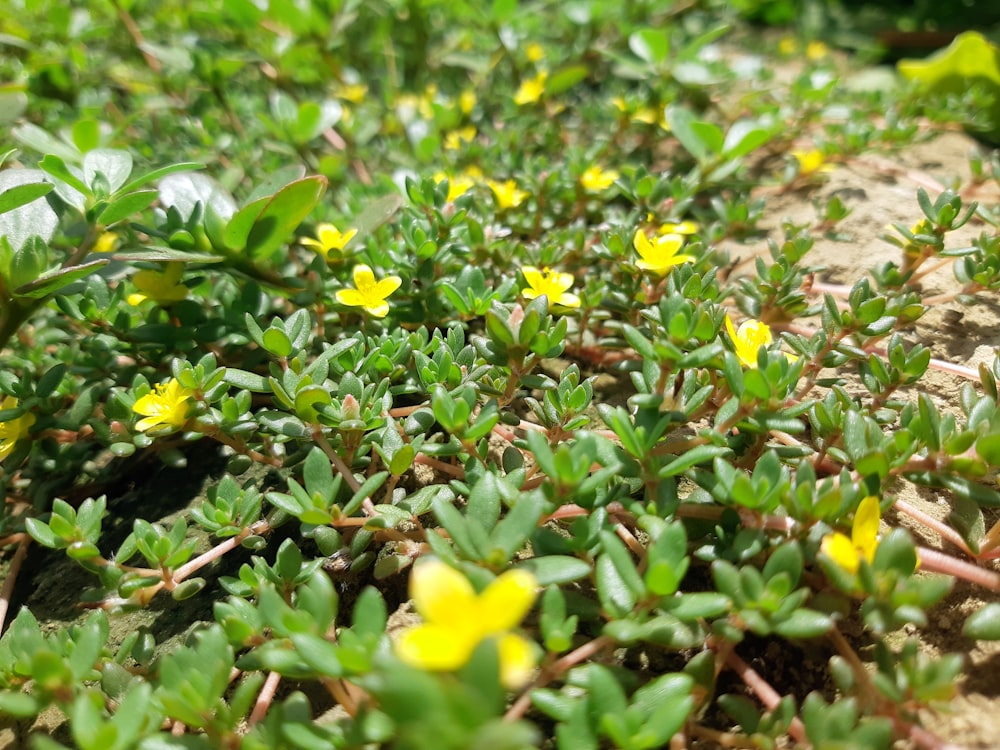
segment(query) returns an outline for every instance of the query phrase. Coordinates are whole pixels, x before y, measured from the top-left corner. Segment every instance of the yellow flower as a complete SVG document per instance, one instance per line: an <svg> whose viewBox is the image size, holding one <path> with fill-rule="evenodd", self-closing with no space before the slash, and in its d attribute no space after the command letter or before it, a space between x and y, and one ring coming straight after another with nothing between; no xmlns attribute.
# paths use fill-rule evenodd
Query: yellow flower
<svg viewBox="0 0 1000 750"><path fill-rule="evenodd" d="M799 166L799 174L805 176L833 171L833 165L826 163L825 157L821 151L817 149L806 150L795 150L791 152L798 162Z"/></svg>
<svg viewBox="0 0 1000 750"><path fill-rule="evenodd" d="M504 210L516 207L522 204L531 194L526 191L520 190L513 179L509 179L503 182L488 180L487 183L495 198L497 205L500 210Z"/></svg>
<svg viewBox="0 0 1000 750"><path fill-rule="evenodd" d="M839 532L825 535L821 543L821 551L840 567L852 574L857 573L862 558L870 564L874 558L878 543L878 534L880 522L880 505L877 497L869 496L863 499L856 510L852 526L851 539Z"/></svg>
<svg viewBox="0 0 1000 750"><path fill-rule="evenodd" d="M477 134L477 130L475 126L471 125L449 132L445 135L444 145L445 150L461 150L464 144L472 142L475 138Z"/></svg>
<svg viewBox="0 0 1000 750"><path fill-rule="evenodd" d="M356 104L361 103L367 93L368 87L364 83L348 84L344 83L337 87L335 94L340 99Z"/></svg>
<svg viewBox="0 0 1000 750"><path fill-rule="evenodd" d="M144 431L164 425L176 430L183 428L187 421L190 406L189 402L194 395L193 391L183 386L175 379L171 379L165 384L157 384L151 392L137 400L132 411L145 417L136 424L136 430Z"/></svg>
<svg viewBox="0 0 1000 750"><path fill-rule="evenodd" d="M539 102L545 91L545 85L548 74L546 71L542 71L534 78L523 80L514 96L514 103L520 106Z"/></svg>
<svg viewBox="0 0 1000 750"><path fill-rule="evenodd" d="M816 61L828 56L829 52L828 48L822 41L815 40L808 43L806 50L806 57L811 61Z"/></svg>
<svg viewBox="0 0 1000 750"><path fill-rule="evenodd" d="M728 314L725 319L725 325L730 338L734 345L736 354L738 358L745 367L757 368L757 354L760 348L769 346L773 342L773 338L770 328L763 322L753 319L749 319L743 322L737 330ZM797 355L781 352L782 356L792 362L798 359Z"/></svg>
<svg viewBox="0 0 1000 750"><path fill-rule="evenodd" d="M789 57L795 54L798 50L798 45L795 39L791 37L784 37L779 41L777 49L779 54L785 57Z"/></svg>
<svg viewBox="0 0 1000 750"><path fill-rule="evenodd" d="M478 595L464 575L440 561L429 561L415 566L410 579L410 595L424 623L403 630L394 644L396 653L402 661L412 666L432 671L453 671L466 664L479 644L488 638L496 640L502 683L514 690L527 682L536 663L533 644L523 637L511 632L524 618L537 596L537 584L533 575L526 571L515 569L502 573Z"/></svg>
<svg viewBox="0 0 1000 750"><path fill-rule="evenodd" d="M438 172L432 177L437 184L448 179L448 192L446 200L450 203L470 190L475 184L474 180L470 177L466 175L449 176L442 172Z"/></svg>
<svg viewBox="0 0 1000 750"><path fill-rule="evenodd" d="M402 282L400 277L393 275L388 276L377 282L371 268L364 264L358 264L353 270L353 280L356 287L341 290L336 293L336 298L339 303L347 306L360 307L373 316L380 318L385 317L389 311L389 306L386 300L391 294L399 288Z"/></svg>
<svg viewBox="0 0 1000 750"><path fill-rule="evenodd" d="M92 249L94 253L109 253L115 251L120 244L120 239L116 233L112 231L104 231L97 239Z"/></svg>
<svg viewBox="0 0 1000 750"><path fill-rule="evenodd" d="M184 262L176 261L167 262L163 271L144 270L136 272L132 277L132 282L139 291L128 295L127 300L129 304L137 306L149 298L163 307L185 299L189 289L179 282L184 270Z"/></svg>
<svg viewBox="0 0 1000 750"><path fill-rule="evenodd" d="M342 233L335 225L328 223L320 223L316 229L317 239L306 237L300 238L298 243L312 249L323 257L328 262L335 260L342 252L347 244L358 232L354 228Z"/></svg>
<svg viewBox="0 0 1000 750"><path fill-rule="evenodd" d="M674 266L695 260L694 256L678 253L686 240L683 236L675 234L669 234L657 236L651 241L642 229L637 229L633 239L633 244L641 259L635 264L641 269L646 270L664 277Z"/></svg>
<svg viewBox="0 0 1000 750"><path fill-rule="evenodd" d="M621 113L627 115L630 121L647 125L656 125L669 132L669 125L666 121L665 117L665 113L662 108L658 111L656 108L649 106L642 106L634 107L621 97L615 97L610 101Z"/></svg>
<svg viewBox="0 0 1000 750"><path fill-rule="evenodd" d="M0 423L0 462L12 453L17 442L28 437L30 427L36 422L34 414L26 413L18 417ZM0 405L0 409L4 410L17 408L19 400L11 396L7 396Z"/></svg>
<svg viewBox="0 0 1000 750"><path fill-rule="evenodd" d="M527 45L525 49L525 53L528 60L533 63L537 63L545 57L545 51L543 46L535 41Z"/></svg>
<svg viewBox="0 0 1000 750"><path fill-rule="evenodd" d="M565 307L576 308L580 306L581 302L579 297L566 291L572 287L574 280L572 275L568 273L555 271L545 268L540 270L532 266L525 266L520 269L529 287L521 289L521 295L530 300L543 295L547 297L550 309L552 305L561 305Z"/></svg>
<svg viewBox="0 0 1000 750"><path fill-rule="evenodd" d="M581 176L580 181L583 188L589 192L601 192L609 188L620 175L616 170L604 170L599 166L595 165L585 170Z"/></svg>
<svg viewBox="0 0 1000 750"><path fill-rule="evenodd" d="M770 329L765 323L753 319L749 319L743 322L737 332L731 319L727 313L725 321L726 328L735 347L736 355L744 366L752 368L757 368L757 356L758 350L771 344L773 339Z"/></svg>
<svg viewBox="0 0 1000 750"><path fill-rule="evenodd" d="M699 230L699 225L695 222L686 220L678 223L664 223L659 227L658 232L661 235L673 234L688 235L696 234Z"/></svg>
<svg viewBox="0 0 1000 750"><path fill-rule="evenodd" d="M467 116L471 113L477 101L476 93L470 89L465 89L460 94L458 100L460 111Z"/></svg>

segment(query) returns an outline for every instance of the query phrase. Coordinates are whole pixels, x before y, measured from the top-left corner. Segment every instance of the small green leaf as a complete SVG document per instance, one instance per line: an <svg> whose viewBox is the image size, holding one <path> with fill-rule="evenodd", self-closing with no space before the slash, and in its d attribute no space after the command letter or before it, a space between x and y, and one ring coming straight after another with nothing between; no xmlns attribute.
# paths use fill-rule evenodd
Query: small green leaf
<svg viewBox="0 0 1000 750"><path fill-rule="evenodd" d="M5 213L19 207L27 204L49 193L55 187L50 183L40 182L38 183L30 183L14 186L0 193L0 214Z"/></svg>
<svg viewBox="0 0 1000 750"><path fill-rule="evenodd" d="M813 638L818 637L830 631L833 626L833 619L827 614L804 608L796 609L787 619L774 624L774 631L786 638Z"/></svg>
<svg viewBox="0 0 1000 750"><path fill-rule="evenodd" d="M530 558L517 563L515 567L527 569L532 572L541 586L566 583L582 579L590 575L592 568L588 562L574 557L562 555L549 555Z"/></svg>
<svg viewBox="0 0 1000 750"><path fill-rule="evenodd" d="M669 52L669 38L664 30L656 28L642 28L629 35L628 44L631 51L643 61L652 65L659 65L665 61Z"/></svg>
<svg viewBox="0 0 1000 750"><path fill-rule="evenodd" d="M44 274L35 280L14 290L15 297L34 299L39 299L55 292L67 285L94 272L111 261L107 258L100 258L75 266L60 269Z"/></svg>
<svg viewBox="0 0 1000 750"><path fill-rule="evenodd" d="M328 183L324 176L312 176L293 182L277 192L267 204L255 221L247 237L245 251L248 256L256 260L266 260L287 241L289 236L315 207L324 193Z"/></svg>
<svg viewBox="0 0 1000 750"><path fill-rule="evenodd" d="M147 190L126 194L107 205L97 218L98 222L106 226L112 225L149 207L159 197L156 190Z"/></svg>
<svg viewBox="0 0 1000 750"><path fill-rule="evenodd" d="M987 604L967 618L962 632L965 637L977 640L1000 640L1000 603L993 602Z"/></svg>

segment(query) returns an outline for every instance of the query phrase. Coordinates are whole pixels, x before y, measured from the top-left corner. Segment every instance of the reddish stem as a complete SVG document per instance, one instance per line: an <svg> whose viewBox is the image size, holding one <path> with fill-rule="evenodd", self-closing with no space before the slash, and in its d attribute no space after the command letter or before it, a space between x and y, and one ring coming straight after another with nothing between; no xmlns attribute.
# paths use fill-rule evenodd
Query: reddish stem
<svg viewBox="0 0 1000 750"><path fill-rule="evenodd" d="M281 679L280 673L276 672L270 672L267 677L259 693L251 714L248 720L248 725L252 726L264 719L269 708L274 698L276 691Z"/></svg>
<svg viewBox="0 0 1000 750"><path fill-rule="evenodd" d="M1000 591L1000 575L995 571L983 568L968 562L954 558L939 551L923 547L916 547L921 570L942 573L974 583L993 591Z"/></svg>
<svg viewBox="0 0 1000 750"><path fill-rule="evenodd" d="M2 633L8 612L17 576L27 554L32 538L26 534L14 534L7 538L11 542L18 541L18 546L11 560L7 576L0 591L0 633Z"/></svg>
<svg viewBox="0 0 1000 750"><path fill-rule="evenodd" d="M972 558L977 557L958 533L953 529L942 522L919 509L898 498L894 504L895 508L933 530L942 538L952 543Z"/></svg>
<svg viewBox="0 0 1000 750"><path fill-rule="evenodd" d="M775 710L781 701L781 697L775 689L758 673L730 649L725 653L725 664L737 674L769 711ZM803 745L807 743L804 726L798 717L793 717L789 726L788 732L796 742Z"/></svg>

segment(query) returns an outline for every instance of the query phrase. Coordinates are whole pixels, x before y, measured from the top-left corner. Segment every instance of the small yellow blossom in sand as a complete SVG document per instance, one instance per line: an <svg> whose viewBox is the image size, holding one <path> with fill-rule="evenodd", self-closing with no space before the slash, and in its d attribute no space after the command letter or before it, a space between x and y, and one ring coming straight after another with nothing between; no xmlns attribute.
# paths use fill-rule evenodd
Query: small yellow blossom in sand
<svg viewBox="0 0 1000 750"><path fill-rule="evenodd" d="M367 84L359 83L349 84L345 83L338 86L335 90L335 96L340 99L355 104L360 104L364 99L368 90Z"/></svg>
<svg viewBox="0 0 1000 750"><path fill-rule="evenodd" d="M98 237L93 246L92 251L96 253L108 253L113 252L120 246L120 239L116 232L110 231L105 231Z"/></svg>
<svg viewBox="0 0 1000 750"><path fill-rule="evenodd" d="M641 259L636 264L640 269L649 271L659 276L665 276L674 266L695 260L694 256L679 253L686 239L682 236L677 234L659 235L650 240L642 229L638 229L633 238L633 244Z"/></svg>
<svg viewBox="0 0 1000 750"><path fill-rule="evenodd" d="M12 453L17 442L28 437L30 428L36 421L34 414L26 413L18 417L0 423L0 462ZM16 409L19 403L17 398L8 395L0 405L1 410Z"/></svg>
<svg viewBox="0 0 1000 750"><path fill-rule="evenodd" d="M869 496L863 499L856 510L852 526L851 539L838 531L824 536L821 543L821 552L835 562L839 567L852 574L856 573L862 559L872 564L878 544L878 534L880 522L880 505L877 497Z"/></svg>
<svg viewBox="0 0 1000 750"><path fill-rule="evenodd" d="M528 60L533 63L536 63L545 58L545 49L540 43L532 42L525 46L525 54Z"/></svg>
<svg viewBox="0 0 1000 750"><path fill-rule="evenodd" d="M596 165L590 167L584 171L580 178L581 185L585 191L596 193L601 192L609 188L621 174L615 170L605 170Z"/></svg>
<svg viewBox="0 0 1000 750"><path fill-rule="evenodd" d="M657 231L661 235L673 234L688 235L696 234L700 228L696 222L687 220L676 223L665 223L661 225Z"/></svg>
<svg viewBox="0 0 1000 750"><path fill-rule="evenodd" d="M487 184L494 196L499 209L504 210L517 207L523 203L531 194L526 191L520 190L513 179L509 179L502 182L488 179Z"/></svg>
<svg viewBox="0 0 1000 750"><path fill-rule="evenodd" d="M328 262L334 261L343 255L343 251L349 241L357 234L357 230L352 228L345 232L341 232L333 223L320 223L316 228L316 238L306 237L299 238L300 244L313 250Z"/></svg>
<svg viewBox="0 0 1000 750"><path fill-rule="evenodd" d="M521 622L536 599L538 585L533 575L527 571L515 569L502 573L478 595L464 575L440 561L429 561L415 565L410 580L410 595L424 623L404 629L395 641L394 649L400 659L411 666L431 671L453 671L467 664L479 644L488 639L494 639L497 647L501 681L508 688L515 689L527 683L535 666L536 659L533 644L522 636L512 632Z"/></svg>
<svg viewBox="0 0 1000 750"><path fill-rule="evenodd" d="M132 282L139 291L128 295L127 300L130 305L137 306L148 299L164 307L185 299L188 293L188 288L179 282L184 271L184 263L179 261L166 262L164 271L144 270L136 272L132 277Z"/></svg>
<svg viewBox="0 0 1000 750"><path fill-rule="evenodd" d="M477 130L475 126L470 125L459 129L451 131L445 135L444 144L445 150L461 150L465 144L470 143L476 138Z"/></svg>
<svg viewBox="0 0 1000 750"><path fill-rule="evenodd" d="M132 408L134 412L145 417L136 424L136 430L144 431L163 426L178 430L184 427L187 422L190 406L189 401L195 396L193 391L180 385L175 378L164 384L157 384L151 392L137 400Z"/></svg>
<svg viewBox="0 0 1000 750"><path fill-rule="evenodd" d="M454 176L450 176L442 172L438 172L432 176L436 183L440 183L446 179L448 182L448 192L446 201L450 203L455 201L459 197L463 195L467 192L475 185L475 181L469 176L460 174Z"/></svg>
<svg viewBox="0 0 1000 750"><path fill-rule="evenodd" d="M825 43L815 40L808 43L806 50L806 57L811 61L817 61L827 57L829 54L829 49Z"/></svg>
<svg viewBox="0 0 1000 750"><path fill-rule="evenodd" d="M547 268L539 269L532 266L522 266L521 272L529 286L521 290L521 295L530 300L543 295L547 297L550 309L554 304L572 308L580 307L581 302L579 297L568 292L574 281L573 276L569 273L554 271Z"/></svg>
<svg viewBox="0 0 1000 750"><path fill-rule="evenodd" d="M386 300L391 294L399 288L402 282L400 276L390 275L376 282L373 270L365 264L358 264L353 270L353 280L356 287L341 290L336 293L336 298L339 303L347 306L360 307L373 316L379 318L385 317L389 311L389 306Z"/></svg>
<svg viewBox="0 0 1000 750"><path fill-rule="evenodd" d="M769 346L773 340L772 334L768 325L755 319L748 319L741 324L737 331L731 319L727 314L725 320L725 326L734 345L737 357L744 366L754 368L758 367L757 355L760 348Z"/></svg>
<svg viewBox="0 0 1000 750"><path fill-rule="evenodd" d="M770 345L774 341L769 325L754 319L749 319L743 322L737 330L728 314L725 319L725 325L730 338L734 345L737 357L744 366L755 369L758 365L757 360L759 350ZM799 356L782 351L781 355L791 362L796 361Z"/></svg>
<svg viewBox="0 0 1000 750"><path fill-rule="evenodd" d="M799 175L806 176L834 171L834 166L826 162L824 154L819 149L812 149L810 150L794 150L790 153L797 160L799 168Z"/></svg>
<svg viewBox="0 0 1000 750"><path fill-rule="evenodd" d="M522 81L514 96L514 103L520 106L539 102L545 92L545 86L548 75L547 71L542 71L535 77Z"/></svg>

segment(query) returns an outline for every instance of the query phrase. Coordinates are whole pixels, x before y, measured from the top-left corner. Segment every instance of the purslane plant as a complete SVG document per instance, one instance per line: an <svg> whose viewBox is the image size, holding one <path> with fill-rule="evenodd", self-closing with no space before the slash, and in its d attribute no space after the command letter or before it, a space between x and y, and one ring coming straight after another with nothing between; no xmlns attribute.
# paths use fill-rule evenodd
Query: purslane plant
<svg viewBox="0 0 1000 750"><path fill-rule="evenodd" d="M0 458L7 497L2 538L16 550L0 598L5 617L29 543L61 551L95 576L80 623L53 630L22 607L0 639L0 712L27 721L54 707L67 717L64 735L32 739L39 748L176 747L655 748L697 739L768 748L787 735L802 745L882 748L903 737L925 748L942 746L918 718L954 696L958 656L926 657L894 631L924 625L957 576L995 592L1000 531L987 529L982 509L1000 505L997 360L972 372L955 411L944 410L919 389L928 368L945 366L901 334L936 301L918 283L933 266L952 264L966 303L999 287L995 239L988 231L971 249L955 247L949 234L989 212L950 190L915 192L916 225L895 227L900 257L843 289L815 281L811 228L788 224L749 268L734 270L721 241L748 235L767 208L749 189L764 178L807 190L826 163L896 131L825 132L813 99L836 95L820 75L731 116L722 104L745 75L702 50L727 31L705 7L655 11L651 21L593 2L586 11L519 14L514 3L494 3L484 20L461 6L433 5L390 27L375 8L233 4L181 13L203 44L181 62L169 7L144 36L124 5L113 19L94 10L93 29L122 22L135 47L109 49L99 65L139 75L124 120L64 122L36 85L0 170L0 339L11 354L1 378ZM96 489L149 454L181 467L197 452L225 455L228 471L180 514L130 516ZM822 667L836 691L780 694L749 660L760 643L822 643L834 656ZM168 596L212 603L184 641L158 643L148 629L111 637L116 619ZM943 491L952 515L935 521L897 498L902 481ZM987 606L966 621L970 637L1000 638L1000 616ZM931 550L887 518L892 507L943 540ZM480 64L452 65L428 40L454 52L490 50ZM198 118L160 117L161 97L192 105ZM797 153L792 140L810 130L825 148ZM88 92L111 94L88 70L77 70ZM793 175L774 169L782 152L799 164ZM803 114L791 136L780 126L797 106ZM873 645L876 670L861 662L860 643ZM229 93L233 76L249 84L246 97ZM369 96L352 90L365 72Z"/></svg>

